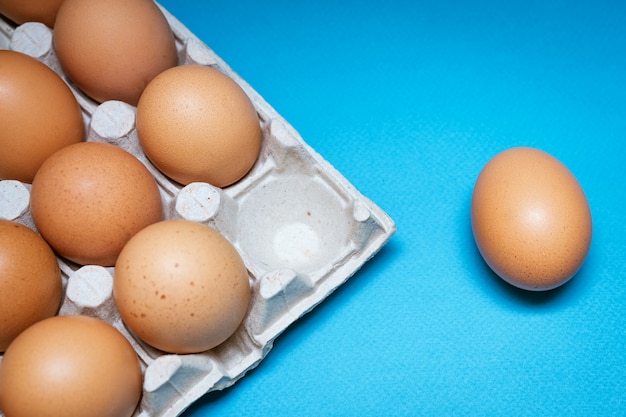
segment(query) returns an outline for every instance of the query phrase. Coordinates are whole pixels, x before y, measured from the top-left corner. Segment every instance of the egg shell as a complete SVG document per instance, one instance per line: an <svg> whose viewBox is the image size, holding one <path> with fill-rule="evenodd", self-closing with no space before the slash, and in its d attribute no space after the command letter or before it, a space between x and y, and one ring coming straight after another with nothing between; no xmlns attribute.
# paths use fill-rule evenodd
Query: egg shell
<svg viewBox="0 0 626 417"><path fill-rule="evenodd" d="M229 186L243 177L252 167L258 156L261 143L261 132L258 116L246 93L229 77L216 69L201 65L183 65L166 70L154 78L144 91L137 106L137 131L142 147L152 162L169 177L184 185L194 182L206 182L219 187Z"/></svg>
<svg viewBox="0 0 626 417"><path fill-rule="evenodd" d="M92 264L112 266L126 242L141 229L162 219L163 211L160 193L156 182L144 165L133 155L111 144L91 142L82 142L62 149L48 158L37 173L31 188L30 207L35 225L46 241L62 256L81 265Z"/></svg>
<svg viewBox="0 0 626 417"><path fill-rule="evenodd" d="M140 339L161 350L174 353L190 353L206 351L220 344L230 337L240 325L247 311L250 297L250 287L246 267L238 252L219 232L208 226L196 222L180 219L160 222L146 227L130 239L120 254L115 266L114 297L121 315L127 325Z"/></svg>
<svg viewBox="0 0 626 417"><path fill-rule="evenodd" d="M152 0L101 0L97 1L85 0L65 0L58 12L54 27L54 45L60 62L67 76L85 93L98 102L109 100L119 100L136 105L143 90L153 77L168 68L175 66L179 62L174 39L167 21L158 7Z"/></svg>
<svg viewBox="0 0 626 417"><path fill-rule="evenodd" d="M590 208L582 188L572 173L558 160L544 151L526 147L507 149L498 154L485 165L476 182L472 196L471 217L474 236L479 249L487 264L505 281L526 290L548 290L558 287L572 278L582 265L590 247L592 235L592 221Z"/></svg>
<svg viewBox="0 0 626 417"><path fill-rule="evenodd" d="M86 136L80 107L72 91L59 75L47 66L36 59L17 51L0 50L0 124L2 128L0 132L0 179L12 179L30 183L42 163L54 152L66 146L82 141Z"/></svg>
<svg viewBox="0 0 626 417"><path fill-rule="evenodd" d="M142 371L138 357L132 347L120 332L110 325L98 319L85 316L62 315L42 320L31 326L19 335L6 352L0 365L0 407L8 416L93 417L130 417L138 406L142 391Z"/></svg>
<svg viewBox="0 0 626 417"><path fill-rule="evenodd" d="M0 352L4 352L11 342L24 330L38 321L55 315L61 304L63 293L61 274L55 255L47 243L36 233L31 229L19 223L0 219L0 292L6 301L0 303Z"/></svg>
<svg viewBox="0 0 626 417"><path fill-rule="evenodd" d="M133 417L176 417L205 393L230 387L261 363L271 351L276 338L294 322L321 303L382 248L396 230L394 222L379 206L363 195L305 142L298 132L216 54L166 10L161 8L174 33L181 64L198 64L210 66L229 76L247 93L259 117L262 135L261 148L257 160L249 172L235 184L221 188L202 182L195 182L184 186L170 179L152 165L142 151L134 124L134 107L126 103L114 102L95 103L77 89L73 88L89 124L87 141L111 143L131 153L144 163L157 182L164 204L165 218L197 221L215 228L231 242L241 255L248 269L251 287L249 309L242 323L230 338L209 351L187 354L167 354L143 342L130 332L121 319L112 296L114 268L91 265L80 266L59 257L59 263L68 291L58 314L93 316L110 323L126 337L140 357L144 373L142 400ZM22 24L23 31L15 31L0 18L0 45L7 43L2 34L26 36L32 29ZM4 197L11 206L23 207L24 189L10 185L5 188L15 191ZM34 227L30 211L15 210L15 221ZM291 246L300 231L305 232L304 239Z"/></svg>

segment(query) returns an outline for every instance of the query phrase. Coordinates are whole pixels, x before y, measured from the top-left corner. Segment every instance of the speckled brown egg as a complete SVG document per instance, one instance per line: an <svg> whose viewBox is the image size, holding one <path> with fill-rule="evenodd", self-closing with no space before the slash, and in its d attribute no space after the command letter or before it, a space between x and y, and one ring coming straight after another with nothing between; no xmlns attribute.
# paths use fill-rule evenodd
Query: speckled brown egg
<svg viewBox="0 0 626 417"><path fill-rule="evenodd" d="M185 65L169 69L158 75L147 87L141 97L137 109L137 132L143 149L154 165L173 180L185 185L194 182L206 182L217 187L225 187L238 181L251 169L258 156L261 143L261 130L258 116L251 101L243 89L228 76L216 69L198 65Z"/></svg>
<svg viewBox="0 0 626 417"><path fill-rule="evenodd" d="M55 315L62 301L63 292L61 275L57 260L51 248L40 236L31 229L19 223L0 219L0 294L3 300L0 304L0 352L4 352L14 338L31 325L41 320Z"/></svg>
<svg viewBox="0 0 626 417"><path fill-rule="evenodd" d="M30 183L38 169L46 158L59 149L83 140L85 130L80 107L70 88L54 71L38 60L20 52L5 50L0 51L0 179L12 179Z"/></svg>
<svg viewBox="0 0 626 417"><path fill-rule="evenodd" d="M38 322L27 329L17 337L6 352L0 366L0 408L7 417L45 416L50 417L131 417L137 407L142 393L142 374L139 360L129 341L114 327L98 319L85 316L56 316Z"/></svg>
<svg viewBox="0 0 626 417"><path fill-rule="evenodd" d="M592 221L590 208L584 192L574 175L558 160L544 151L526 147L507 149L498 154L485 165L476 182L473 193L471 208L471 222L476 243L487 264L503 279L513 285L526 290L549 290L562 285L575 275L584 262L591 244L592 232Z"/></svg>
<svg viewBox="0 0 626 417"><path fill-rule="evenodd" d="M26 22L40 22L51 28L53 28L57 12L64 0L0 0L0 14L2 14L17 24L22 24Z"/></svg>
<svg viewBox="0 0 626 417"><path fill-rule="evenodd" d="M135 235L124 248L116 263L114 279L114 297L121 316L129 328L142 340L160 350L176 353L189 353L205 351L222 343L234 333L246 314L250 297L250 288L247 271L242 259L237 251L224 236L209 226L185 220L168 220L149 226Z"/></svg>
<svg viewBox="0 0 626 417"><path fill-rule="evenodd" d="M46 160L33 180L30 199L31 212L35 225L43 237L58 254L78 264L93 264L105 266L112 266L125 243L136 233L146 226L162 219L163 211L161 196L156 182L146 167L133 155L111 144L92 142L82 142L62 149Z"/></svg>
<svg viewBox="0 0 626 417"><path fill-rule="evenodd" d="M60 62L68 77L85 93L96 101L117 100L136 105L143 90L153 77L168 68L177 65L178 57L173 34L165 17L155 2L151 0L65 0L58 11L54 28L54 45Z"/></svg>

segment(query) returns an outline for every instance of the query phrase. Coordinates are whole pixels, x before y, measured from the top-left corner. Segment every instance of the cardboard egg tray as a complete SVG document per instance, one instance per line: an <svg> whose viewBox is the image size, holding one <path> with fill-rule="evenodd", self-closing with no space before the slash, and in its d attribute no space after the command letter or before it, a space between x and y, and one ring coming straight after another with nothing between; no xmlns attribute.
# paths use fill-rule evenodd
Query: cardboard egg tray
<svg viewBox="0 0 626 417"><path fill-rule="evenodd" d="M183 355L167 354L150 347L135 338L123 324L112 297L114 269L91 265L81 266L59 259L64 282L65 296L59 314L82 314L97 317L112 324L126 336L138 353L144 373L143 395L135 417L178 416L193 402L206 393L231 386L264 358L272 348L275 338L300 317L312 309L349 278L388 241L395 231L395 224L378 206L358 192L346 179L308 145L291 126L219 57L162 7L175 35L181 65L193 63L215 67L234 79L249 96L259 114L263 135L263 142L259 158L250 172L236 184L222 189L203 183L193 183L183 187L171 181L151 165L143 153L135 131L135 108L122 102L110 101L98 104L73 87L62 72L52 45L52 31L40 23L26 23L16 27L0 17L0 48L20 51L39 59L60 74L71 86L81 106L87 131L87 140L112 143L132 153L145 164L157 180L164 204L166 219L182 218L208 224L226 236L241 254L249 271L252 294L247 316L235 334L221 345L207 352ZM36 230L28 209L30 185L11 180L0 181L0 217L17 221Z"/></svg>

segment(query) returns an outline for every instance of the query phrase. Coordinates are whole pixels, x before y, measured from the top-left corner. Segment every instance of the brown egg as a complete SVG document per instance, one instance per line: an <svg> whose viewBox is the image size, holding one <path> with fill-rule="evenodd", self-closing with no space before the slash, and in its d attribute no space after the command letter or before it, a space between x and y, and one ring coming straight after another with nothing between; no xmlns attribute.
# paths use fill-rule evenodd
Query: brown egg
<svg viewBox="0 0 626 417"><path fill-rule="evenodd" d="M162 219L163 215L162 200L155 180L145 166L133 155L111 144L84 142L64 148L52 155L41 167L32 184L30 206L34 223L41 234L59 255L79 264L93 264L105 266L112 266L125 243L137 232L146 226Z"/></svg>
<svg viewBox="0 0 626 417"><path fill-rule="evenodd" d="M0 219L0 293L4 301L0 304L0 352L4 352L15 337L32 324L56 314L62 301L63 292L61 275L57 260L51 248L39 235L29 228L16 222Z"/></svg>
<svg viewBox="0 0 626 417"><path fill-rule="evenodd" d="M206 182L217 187L225 187L241 179L251 168L258 157L261 141L261 132L258 116L248 96L231 78L213 68L196 65L186 65L170 69L155 77L143 93L137 108L137 131L142 147L155 166L175 181L185 185L194 182Z"/></svg>
<svg viewBox="0 0 626 417"><path fill-rule="evenodd" d="M185 220L170 220L151 225L134 236L123 249L116 264L114 280L114 297L121 316L127 325L140 339L161 350L176 353L188 353L205 351L222 343L235 332L246 314L250 296L250 289L247 271L242 259L234 247L220 233L206 225Z"/></svg>
<svg viewBox="0 0 626 417"><path fill-rule="evenodd" d="M473 231L476 243L487 264L503 279L513 285L526 290L548 290L560 286L576 274L586 258L592 238L592 221L590 209L585 194L573 174L560 162L550 155L538 149L522 147L507 150L497 155L485 165L476 182L472 197L471 216Z"/></svg>
<svg viewBox="0 0 626 417"><path fill-rule="evenodd" d="M54 71L39 61L23 53L6 50L0 50L0 135L0 179L12 179L30 183L39 167L47 157L59 149L84 139L84 126L80 107L70 88Z"/></svg>
<svg viewBox="0 0 626 417"><path fill-rule="evenodd" d="M58 12L54 29L54 45L60 62L68 77L84 92L98 102L109 100L120 100L135 106L143 90L153 77L167 68L177 65L177 52L173 35L166 19L153 0L97 0L65 0Z"/></svg>
<svg viewBox="0 0 626 417"><path fill-rule="evenodd" d="M57 12L63 1L64 0L0 0L0 14L2 14L17 24L22 24L26 22L41 22L51 28L53 28Z"/></svg>
<svg viewBox="0 0 626 417"><path fill-rule="evenodd" d="M28 328L17 337L6 352L0 366L0 407L6 416L15 417L37 416L60 417L88 416L93 417L131 417L138 404L142 391L142 373L138 357L130 344L118 330L101 320L85 316L56 316L39 322Z"/></svg>

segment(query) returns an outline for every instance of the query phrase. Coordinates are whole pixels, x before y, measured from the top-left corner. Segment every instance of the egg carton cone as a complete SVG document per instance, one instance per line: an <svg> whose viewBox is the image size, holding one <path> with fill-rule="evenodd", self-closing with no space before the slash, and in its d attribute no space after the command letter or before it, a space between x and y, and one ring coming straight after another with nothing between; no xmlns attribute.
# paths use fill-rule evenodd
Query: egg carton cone
<svg viewBox="0 0 626 417"><path fill-rule="evenodd" d="M220 189L201 181L184 186L170 180L152 165L141 149L135 128L136 108L120 101L95 102L78 90L64 74L57 60L52 43L53 31L41 24L30 22L15 26L0 17L0 46L34 56L57 72L71 87L81 106L87 133L87 141L111 143L130 152L146 165L157 181L164 205L166 219L182 218L209 225L222 233L240 253L248 269L251 288L251 299L246 317L235 333L225 342L213 349L202 353L181 355L165 353L143 343L123 324L112 295L115 268L90 265L77 265L59 258L64 283L65 295L59 314L81 314L99 318L113 325L130 341L139 356L144 376L142 399L134 415L138 417L173 417L179 415L204 394L229 387L260 363L270 351L276 338L293 323L320 303L347 280L385 244L395 232L395 224L385 212L362 194L301 138L297 131L219 57L164 8L160 6L174 33L179 54L179 65L198 64L214 67L229 76L248 94L259 116L263 135L262 146L257 162L246 176L234 185ZM0 218L17 221L36 230L29 209L30 184L12 180L0 181Z"/></svg>

